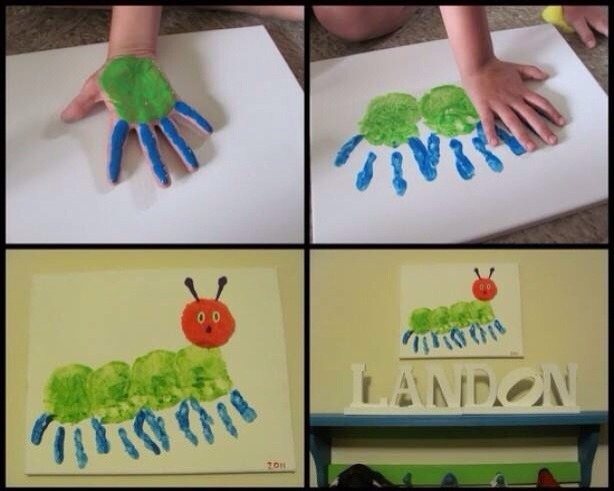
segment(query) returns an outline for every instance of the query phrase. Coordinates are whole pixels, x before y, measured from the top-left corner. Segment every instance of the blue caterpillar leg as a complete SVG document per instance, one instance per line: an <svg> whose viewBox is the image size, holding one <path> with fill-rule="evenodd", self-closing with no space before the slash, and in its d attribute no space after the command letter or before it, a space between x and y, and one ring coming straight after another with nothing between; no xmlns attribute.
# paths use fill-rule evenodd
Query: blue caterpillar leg
<svg viewBox="0 0 614 491"><path fill-rule="evenodd" d="M177 101L174 106L175 111L181 116L191 123L197 128L205 133L210 134L214 131L210 123L197 111L185 102L181 101Z"/></svg>
<svg viewBox="0 0 614 491"><path fill-rule="evenodd" d="M453 350L453 346L450 343L446 336L444 335L443 337L444 343L449 350Z"/></svg>
<svg viewBox="0 0 614 491"><path fill-rule="evenodd" d="M495 319L494 324L496 328L501 334L505 334L506 330L499 321L500 320L496 320Z"/></svg>
<svg viewBox="0 0 614 491"><path fill-rule="evenodd" d="M477 337L477 333L475 324L472 324L469 329L470 335L475 343L479 345L479 341Z"/></svg>
<svg viewBox="0 0 614 491"><path fill-rule="evenodd" d="M126 452L134 459L138 459L139 455L138 451L129 439L126 430L123 428L119 428L118 433L123 444Z"/></svg>
<svg viewBox="0 0 614 491"><path fill-rule="evenodd" d="M455 156L455 162L458 174L465 180L471 179L475 174L475 168L471 162L463 152L463 148L462 144L458 139L452 138L449 145L453 151Z"/></svg>
<svg viewBox="0 0 614 491"><path fill-rule="evenodd" d="M369 153L362 169L357 175L356 182L356 188L360 191L366 190L370 183L372 179L373 175L373 164L376 159L376 154L373 152L369 152Z"/></svg>
<svg viewBox="0 0 614 491"><path fill-rule="evenodd" d="M422 339L423 345L423 349L426 355L427 354L429 353L429 348L427 343L427 339L426 336L423 336Z"/></svg>
<svg viewBox="0 0 614 491"><path fill-rule="evenodd" d="M120 119L118 119L115 123L112 130L110 140L109 151L108 174L109 180L115 185L118 181L121 168L121 164L123 149L130 127L127 121Z"/></svg>
<svg viewBox="0 0 614 491"><path fill-rule="evenodd" d="M419 169L424 178L428 181L433 181L437 176L437 172L436 167L431 164L431 155L426 147L418 137L409 137L407 142L412 152Z"/></svg>
<svg viewBox="0 0 614 491"><path fill-rule="evenodd" d="M232 420L230 416L227 411L226 406L220 401L217 405L217 410L220 417L226 429L233 437L238 438L238 434L237 430L233 424Z"/></svg>
<svg viewBox="0 0 614 491"><path fill-rule="evenodd" d="M459 329L455 327L450 332L450 337L459 348L462 348L463 346L462 342L460 340L460 333Z"/></svg>
<svg viewBox="0 0 614 491"><path fill-rule="evenodd" d="M33 427L31 438L31 442L36 445L38 445L41 443L42 437L46 429L54 417L47 413L43 413L36 421Z"/></svg>
<svg viewBox="0 0 614 491"><path fill-rule="evenodd" d="M194 445L198 445L198 441L195 434L190 430L188 416L189 412L189 408L187 403L185 400L181 402L178 410L175 414L177 420L180 428L183 432L187 439Z"/></svg>
<svg viewBox="0 0 614 491"><path fill-rule="evenodd" d="M148 408L143 408L142 410L145 415L145 420L150 426L156 437L160 442L164 450L168 452L170 449L170 447L168 435L165 430L164 422L162 417L156 417L154 413Z"/></svg>
<svg viewBox="0 0 614 491"><path fill-rule="evenodd" d="M92 418L91 423L94 429L95 433L96 444L97 452L101 454L105 454L109 452L109 443L106 437L106 431L104 427L96 418Z"/></svg>
<svg viewBox="0 0 614 491"><path fill-rule="evenodd" d="M202 406L198 402L193 396L189 400L190 404L195 411L199 414L199 417L203 431L203 435L208 443L211 444L214 442L214 436L210 426L214 423L212 418Z"/></svg>
<svg viewBox="0 0 614 491"><path fill-rule="evenodd" d="M488 330L490 334L495 341L497 340L495 333L491 324L488 325Z"/></svg>
<svg viewBox="0 0 614 491"><path fill-rule="evenodd" d="M435 133L431 133L428 138L427 143L427 147L429 154L429 159L432 166L436 166L439 162L440 156L440 141L439 137Z"/></svg>
<svg viewBox="0 0 614 491"><path fill-rule="evenodd" d="M76 455L78 466L81 469L85 467L88 461L88 458L84 450L82 441L82 437L80 428L76 428L74 432L74 440L76 452Z"/></svg>
<svg viewBox="0 0 614 491"><path fill-rule="evenodd" d="M403 334L402 341L405 346L408 343L409 339L413 333L413 331L409 330L408 330Z"/></svg>
<svg viewBox="0 0 614 491"><path fill-rule="evenodd" d="M414 338L413 345L413 349L415 353L417 353L419 349L419 336L415 336Z"/></svg>
<svg viewBox="0 0 614 491"><path fill-rule="evenodd" d="M486 343L487 341L486 334L483 328L479 325L478 324L478 328L480 332L481 338L483 343Z"/></svg>
<svg viewBox="0 0 614 491"><path fill-rule="evenodd" d="M335 166L340 166L344 165L347 161L349 157L352 152L364 137L360 134L357 134L344 143L337 153L334 163Z"/></svg>
<svg viewBox="0 0 614 491"><path fill-rule="evenodd" d="M65 429L61 426L59 426L56 431L54 442L54 459L57 464L61 464L64 459L64 449L65 433Z"/></svg>
<svg viewBox="0 0 614 491"><path fill-rule="evenodd" d="M438 337L435 333L431 331L432 340L434 348L439 348L440 345Z"/></svg>
<svg viewBox="0 0 614 491"><path fill-rule="evenodd" d="M232 404L239 413L245 422L250 423L254 421L257 417L256 411L248 405L247 401L243 398L242 394L236 389L232 389L230 393L230 399Z"/></svg>
<svg viewBox="0 0 614 491"><path fill-rule="evenodd" d="M137 414L135 418L133 426L136 434L139 438L143 440L144 446L158 456L161 452L160 449L146 433L143 429L143 425L145 421L146 416L144 410L140 409Z"/></svg>
<svg viewBox="0 0 614 491"><path fill-rule="evenodd" d="M402 165L402 155L399 151L394 151L391 156L391 163L393 170L393 177L392 184L394 188L397 195L402 197L405 193L407 188L407 181L403 178Z"/></svg>

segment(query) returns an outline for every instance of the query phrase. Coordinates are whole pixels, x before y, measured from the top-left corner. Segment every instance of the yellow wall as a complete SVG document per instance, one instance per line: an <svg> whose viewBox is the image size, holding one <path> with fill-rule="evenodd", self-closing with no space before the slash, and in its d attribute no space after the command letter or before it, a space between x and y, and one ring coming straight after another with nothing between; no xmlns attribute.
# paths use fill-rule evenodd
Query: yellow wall
<svg viewBox="0 0 614 491"><path fill-rule="evenodd" d="M312 251L311 265L310 402L312 412L341 412L352 399L351 363L364 362L371 380L368 390L370 403L390 396L399 364L398 356L400 267L404 264L438 262L515 262L519 263L524 353L524 359L486 359L499 379L512 369L521 366L539 367L539 362L548 361L561 364L573 361L578 363L578 403L583 410L603 410L607 408L607 252L594 250L358 250ZM430 451L418 445L414 447L377 440L367 449L367 441L339 440L333 452L334 462L396 463L400 462L429 463L436 459L442 462L458 462L458 451L484 462L492 461L567 460L576 460L574 441L569 441L567 447L555 448L545 441L533 442L529 448L522 441L513 443L512 448L493 449L487 440L477 447L467 442L467 448L437 448ZM593 484L607 485L607 432L603 437L594 468ZM419 393L425 395L424 360L413 361ZM449 375L454 360L437 360Z"/></svg>
<svg viewBox="0 0 614 491"><path fill-rule="evenodd" d="M300 485L304 482L303 455L304 402L303 251L195 251L190 250L154 251L127 250L123 251L102 250L98 251L7 251L7 336L6 355L7 365L6 384L8 397L6 406L7 422L6 450L7 460L7 485L89 486L94 485L117 486L250 486L279 486ZM277 268L284 319L293 429L297 470L293 473L217 475L93 476L27 476L23 473L24 463L25 396L29 315L29 291L32 274L43 273L77 271L197 267L273 267Z"/></svg>

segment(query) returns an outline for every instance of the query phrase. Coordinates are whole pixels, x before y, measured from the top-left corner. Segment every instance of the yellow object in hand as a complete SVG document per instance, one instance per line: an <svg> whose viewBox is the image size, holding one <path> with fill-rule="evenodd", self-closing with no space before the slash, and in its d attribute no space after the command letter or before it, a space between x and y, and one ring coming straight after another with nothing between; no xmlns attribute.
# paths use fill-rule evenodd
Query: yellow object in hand
<svg viewBox="0 0 614 491"><path fill-rule="evenodd" d="M549 6L544 9L542 13L542 17L546 22L550 23L559 28L566 33L573 33L574 31L573 27L568 24L565 19L563 14L563 10L561 6Z"/></svg>

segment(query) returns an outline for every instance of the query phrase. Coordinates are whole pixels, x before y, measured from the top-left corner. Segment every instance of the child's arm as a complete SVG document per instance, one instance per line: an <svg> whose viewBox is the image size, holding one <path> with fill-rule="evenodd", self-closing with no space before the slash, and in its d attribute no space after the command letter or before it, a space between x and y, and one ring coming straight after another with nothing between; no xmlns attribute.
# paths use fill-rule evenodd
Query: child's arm
<svg viewBox="0 0 614 491"><path fill-rule="evenodd" d="M441 6L440 10L459 70L462 82L473 102L483 124L485 133L490 144L496 145L498 141L494 127L495 116L499 117L525 148L530 151L537 148L521 122L520 117L547 143L552 144L556 143L556 137L544 120L537 112L536 108L558 125L564 125L564 119L547 99L532 91L522 81L528 79L545 80L549 75L534 66L505 62L495 58L485 12L482 6Z"/></svg>
<svg viewBox="0 0 614 491"><path fill-rule="evenodd" d="M161 14L161 7L151 6L115 6L113 8L107 58L111 58L123 54L130 54L138 56L154 56ZM66 122L72 122L82 119L91 111L95 104L103 99L97 80L98 70L87 79L79 93L68 105L61 114L61 118Z"/></svg>

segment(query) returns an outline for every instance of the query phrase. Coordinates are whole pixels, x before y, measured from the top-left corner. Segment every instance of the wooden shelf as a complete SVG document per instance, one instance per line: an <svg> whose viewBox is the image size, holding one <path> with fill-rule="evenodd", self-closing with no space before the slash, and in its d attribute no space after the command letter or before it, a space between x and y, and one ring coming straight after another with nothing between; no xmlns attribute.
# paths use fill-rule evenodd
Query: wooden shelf
<svg viewBox="0 0 614 491"><path fill-rule="evenodd" d="M578 473L573 471L579 465L579 482L582 487L590 485L593 460L597 448L600 425L608 423L608 411L583 411L579 413L564 414L560 413L540 413L465 415L346 415L339 413L316 413L310 415L310 450L316 465L318 487L328 486L328 472L330 467L336 474L340 469L338 464L331 466L331 439L333 431L345 428L370 431L368 436L377 436L379 428L460 428L469 431L485 427L539 427L550 436L560 435L562 427L571 427L576 429L578 449L578 462L560 463L561 469L568 469L565 479L573 481L572 477ZM494 434L490 432L484 432L479 435L486 438ZM426 438L424 430L418 434L418 438ZM485 484L480 481L466 484ZM527 432L518 432L520 437ZM512 478L508 484L515 484ZM516 436L513 431L508 436ZM522 479L527 479L523 474ZM536 464L525 464L529 466Z"/></svg>

